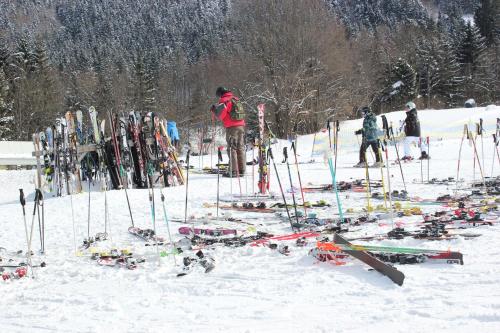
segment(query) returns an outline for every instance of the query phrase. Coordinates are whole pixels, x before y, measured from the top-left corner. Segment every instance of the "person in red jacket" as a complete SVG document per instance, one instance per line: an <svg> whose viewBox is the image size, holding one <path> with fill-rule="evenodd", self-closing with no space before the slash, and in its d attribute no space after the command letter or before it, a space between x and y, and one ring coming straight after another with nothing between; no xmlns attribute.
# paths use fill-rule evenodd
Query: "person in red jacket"
<svg viewBox="0 0 500 333"><path fill-rule="evenodd" d="M216 95L219 99L218 104L212 106L211 110L222 123L226 130L226 138L228 150L228 154L230 158L229 173L226 175L233 177L239 175L244 175L246 164L245 141L245 115L241 104L238 97L237 97L230 91L223 87L218 87L216 91Z"/></svg>

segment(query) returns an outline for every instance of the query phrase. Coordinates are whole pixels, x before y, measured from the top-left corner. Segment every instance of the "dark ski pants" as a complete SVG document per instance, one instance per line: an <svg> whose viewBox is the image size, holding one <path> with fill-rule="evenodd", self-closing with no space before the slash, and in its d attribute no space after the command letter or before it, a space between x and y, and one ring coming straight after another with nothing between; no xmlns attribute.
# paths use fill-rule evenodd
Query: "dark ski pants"
<svg viewBox="0 0 500 333"><path fill-rule="evenodd" d="M367 149L371 146L372 149L375 154L376 158L376 162L381 162L382 160L381 155L379 149L379 142L377 141L369 142L363 141L360 148L360 154L359 161L362 162L366 162L366 153Z"/></svg>
<svg viewBox="0 0 500 333"><path fill-rule="evenodd" d="M238 171L241 176L245 173L246 162L245 143L245 126L236 126L227 128L226 129L226 138L228 150L228 156L230 156L230 164L229 168L235 176Z"/></svg>

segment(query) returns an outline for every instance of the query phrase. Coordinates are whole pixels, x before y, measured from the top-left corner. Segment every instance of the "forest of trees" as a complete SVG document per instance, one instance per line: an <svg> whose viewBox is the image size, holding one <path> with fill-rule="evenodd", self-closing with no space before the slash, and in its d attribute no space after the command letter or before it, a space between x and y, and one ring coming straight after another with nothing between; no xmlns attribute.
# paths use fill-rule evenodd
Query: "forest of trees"
<svg viewBox="0 0 500 333"><path fill-rule="evenodd" d="M210 124L209 108L215 101L215 90L220 84L231 89L245 102L250 127L255 125L256 104L266 103L267 119L272 122L277 136L286 137L295 132L306 133L318 130L329 119L343 119L355 116L359 107L369 105L377 112L400 110L407 101L414 100L420 108L442 108L462 106L467 98L473 98L481 105L500 102L500 6L498 0L456 1L378 0L180 0L156 1L122 0L83 0L72 2L57 0L25 0L0 2L0 140L29 140L33 132L44 128L69 110L85 110L91 105L104 112L155 111L176 122L183 128Z"/></svg>

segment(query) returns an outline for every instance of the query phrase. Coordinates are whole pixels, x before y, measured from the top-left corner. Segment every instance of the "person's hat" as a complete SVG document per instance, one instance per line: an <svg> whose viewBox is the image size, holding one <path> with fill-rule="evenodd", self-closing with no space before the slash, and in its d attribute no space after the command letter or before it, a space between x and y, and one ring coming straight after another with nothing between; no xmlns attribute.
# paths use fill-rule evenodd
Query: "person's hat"
<svg viewBox="0 0 500 333"><path fill-rule="evenodd" d="M229 91L227 88L221 86L216 89L216 96L220 98L221 96Z"/></svg>

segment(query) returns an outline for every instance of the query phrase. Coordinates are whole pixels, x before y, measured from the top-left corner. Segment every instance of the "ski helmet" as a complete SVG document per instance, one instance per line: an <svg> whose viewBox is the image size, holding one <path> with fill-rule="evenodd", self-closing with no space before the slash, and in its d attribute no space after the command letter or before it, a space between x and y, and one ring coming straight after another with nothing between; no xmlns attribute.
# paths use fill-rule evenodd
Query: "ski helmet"
<svg viewBox="0 0 500 333"><path fill-rule="evenodd" d="M371 110L369 106L365 106L361 109L361 113L364 115L365 115L370 112L371 112Z"/></svg>
<svg viewBox="0 0 500 333"><path fill-rule="evenodd" d="M416 106L414 102L410 101L411 102L406 103L405 108L411 111L411 110L416 109Z"/></svg>
<svg viewBox="0 0 500 333"><path fill-rule="evenodd" d="M216 89L216 96L220 98L221 96L229 91L227 88L221 86Z"/></svg>

